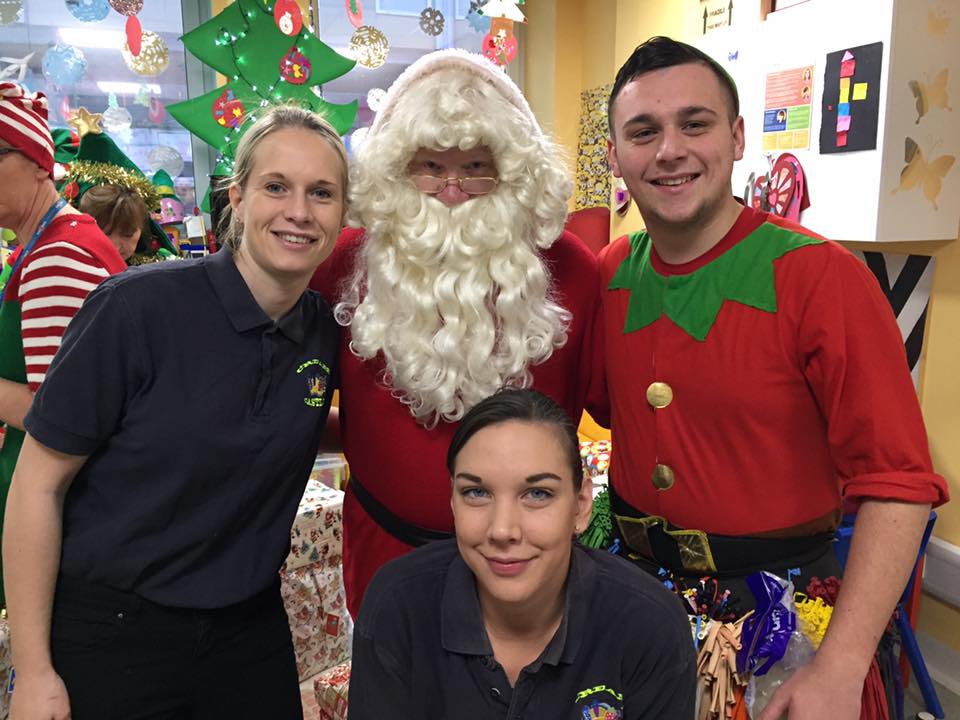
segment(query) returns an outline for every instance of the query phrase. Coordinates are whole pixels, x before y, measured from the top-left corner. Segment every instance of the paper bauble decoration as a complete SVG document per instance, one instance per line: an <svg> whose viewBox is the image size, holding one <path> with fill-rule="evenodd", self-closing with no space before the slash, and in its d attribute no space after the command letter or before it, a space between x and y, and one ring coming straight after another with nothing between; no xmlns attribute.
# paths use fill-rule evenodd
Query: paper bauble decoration
<svg viewBox="0 0 960 720"><path fill-rule="evenodd" d="M349 46L351 54L358 64L369 69L376 69L384 64L389 50L389 42L384 34L379 30L371 26L362 26L356 30L350 41Z"/></svg>
<svg viewBox="0 0 960 720"><path fill-rule="evenodd" d="M489 32L491 27L491 18L488 17L478 12L478 9L473 7L474 3L471 3L471 8L466 17L467 22L471 26L472 30L478 33L485 34Z"/></svg>
<svg viewBox="0 0 960 720"><path fill-rule="evenodd" d="M184 215L184 205L177 197L166 197L160 199L160 209L158 222L161 224L178 223L183 221Z"/></svg>
<svg viewBox="0 0 960 720"><path fill-rule="evenodd" d="M89 23L100 22L106 18L110 10L110 6L107 0L66 0L66 7L73 17L79 21Z"/></svg>
<svg viewBox="0 0 960 720"><path fill-rule="evenodd" d="M84 76L87 64L84 54L78 48L68 45L58 43L47 50L42 61L42 67L44 78L58 88L62 88L70 86L80 81Z"/></svg>
<svg viewBox="0 0 960 720"><path fill-rule="evenodd" d="M217 123L226 128L235 128L243 122L246 111L244 105L235 96L232 90L225 90L214 102L212 109L213 116Z"/></svg>
<svg viewBox="0 0 960 720"><path fill-rule="evenodd" d="M19 22L22 18L22 13L23 9L22 0L0 0L0 26L11 24L15 22Z"/></svg>
<svg viewBox="0 0 960 720"><path fill-rule="evenodd" d="M283 34L293 37L299 34L303 24L302 15L300 8L295 0L277 0L274 9L274 19L277 26Z"/></svg>
<svg viewBox="0 0 960 720"><path fill-rule="evenodd" d="M140 12L143 7L143 0L109 0L109 4L119 13L126 16L134 15Z"/></svg>
<svg viewBox="0 0 960 720"><path fill-rule="evenodd" d="M294 46L289 51L281 60L280 65L280 72L281 76L285 81L295 85L301 85L307 82L310 76L311 70L311 64L309 59Z"/></svg>
<svg viewBox="0 0 960 720"><path fill-rule="evenodd" d="M367 95L367 104L370 110L374 112L379 112L386 97L386 91L381 88L372 88Z"/></svg>
<svg viewBox="0 0 960 720"><path fill-rule="evenodd" d="M142 36L140 55L134 55L126 42L122 50L124 60L129 69L142 76L157 76L165 70L169 63L169 50L161 37L152 31L143 31Z"/></svg>
<svg viewBox="0 0 960 720"><path fill-rule="evenodd" d="M181 155L175 148L168 146L157 146L150 151L147 158L148 166L152 175L161 169L169 174L171 178L175 178L183 171L184 165L184 161Z"/></svg>
<svg viewBox="0 0 960 720"><path fill-rule="evenodd" d="M445 20L442 12L434 8L428 7L421 12L419 23L420 28L426 35L434 37L440 35L443 31Z"/></svg>
<svg viewBox="0 0 960 720"><path fill-rule="evenodd" d="M118 134L126 131L130 129L133 120L129 111L122 107L109 107L103 114L103 126L109 133Z"/></svg>

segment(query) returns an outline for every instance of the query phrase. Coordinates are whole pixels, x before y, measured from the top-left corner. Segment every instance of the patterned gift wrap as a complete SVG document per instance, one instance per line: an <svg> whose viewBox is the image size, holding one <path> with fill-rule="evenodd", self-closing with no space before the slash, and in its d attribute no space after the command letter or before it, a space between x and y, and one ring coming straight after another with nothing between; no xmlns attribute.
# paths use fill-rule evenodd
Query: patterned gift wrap
<svg viewBox="0 0 960 720"><path fill-rule="evenodd" d="M351 666L350 662L348 661L324 671L317 676L314 682L315 695L319 708L320 720L347 720L347 705Z"/></svg>
<svg viewBox="0 0 960 720"><path fill-rule="evenodd" d="M308 565L281 573L281 591L292 635L298 672L301 681L342 662L350 657L353 624L346 607L341 570Z"/></svg>
<svg viewBox="0 0 960 720"><path fill-rule="evenodd" d="M9 627L6 619L0 619L0 720L6 720L9 714L10 698L10 685L12 670L12 659L10 642Z"/></svg>
<svg viewBox="0 0 960 720"><path fill-rule="evenodd" d="M611 449L611 442L607 440L600 440L598 441L581 441L580 446L580 452L583 463L586 476L591 478L595 478L606 475L609 468Z"/></svg>
<svg viewBox="0 0 960 720"><path fill-rule="evenodd" d="M319 564L328 568L337 568L341 565L342 542L342 509L344 493L329 487L316 480L310 480L307 485L291 530L291 550L282 568L286 571L310 565Z"/></svg>

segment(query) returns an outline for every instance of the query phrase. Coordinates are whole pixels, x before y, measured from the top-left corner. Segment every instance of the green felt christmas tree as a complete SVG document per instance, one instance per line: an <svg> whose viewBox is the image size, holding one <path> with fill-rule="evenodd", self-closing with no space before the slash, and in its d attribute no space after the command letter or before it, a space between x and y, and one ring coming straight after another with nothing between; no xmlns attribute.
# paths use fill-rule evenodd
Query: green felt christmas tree
<svg viewBox="0 0 960 720"><path fill-rule="evenodd" d="M269 105L293 100L322 114L340 134L348 133L356 117L358 101L343 105L331 104L317 94L322 84L345 74L355 66L355 62L338 54L313 34L304 23L297 33L287 34L280 28L295 32L300 24L295 0L237 0L220 13L182 37L183 45L202 62L224 75L228 83L200 97L167 106L168 112L187 129L219 151L220 157L214 175L230 174L236 145L243 132L256 117L259 110ZM296 20L282 16L289 7Z"/></svg>

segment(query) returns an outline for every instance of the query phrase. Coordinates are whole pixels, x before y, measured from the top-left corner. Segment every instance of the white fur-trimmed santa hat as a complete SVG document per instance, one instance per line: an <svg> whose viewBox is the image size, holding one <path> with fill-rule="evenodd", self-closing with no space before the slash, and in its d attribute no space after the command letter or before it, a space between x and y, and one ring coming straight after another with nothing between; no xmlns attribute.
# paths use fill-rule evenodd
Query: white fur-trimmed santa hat
<svg viewBox="0 0 960 720"><path fill-rule="evenodd" d="M388 120L399 100L411 85L433 74L447 70L459 70L473 75L487 82L495 88L504 99L514 105L529 121L532 129L538 136L542 136L542 131L528 103L519 88L501 67L479 54L469 52L459 49L453 48L433 52L423 56L405 69L391 86L387 92L380 110L376 115L370 129L370 133L377 133Z"/></svg>

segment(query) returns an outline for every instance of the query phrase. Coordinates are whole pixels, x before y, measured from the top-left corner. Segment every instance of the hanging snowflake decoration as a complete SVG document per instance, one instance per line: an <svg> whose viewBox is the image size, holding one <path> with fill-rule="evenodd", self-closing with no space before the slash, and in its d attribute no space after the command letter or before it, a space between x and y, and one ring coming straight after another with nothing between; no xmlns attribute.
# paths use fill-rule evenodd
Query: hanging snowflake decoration
<svg viewBox="0 0 960 720"><path fill-rule="evenodd" d="M110 6L106 0L66 0L66 7L73 17L82 22L89 23L100 22L106 18L110 10Z"/></svg>
<svg viewBox="0 0 960 720"><path fill-rule="evenodd" d="M481 8L481 3L476 0L471 0L470 4L470 8L466 16L466 19L472 30L481 34L485 34L490 31L491 19L480 12Z"/></svg>
<svg viewBox="0 0 960 720"><path fill-rule="evenodd" d="M367 105L374 113L379 112L386 97L386 91L381 88L372 88L367 95Z"/></svg>
<svg viewBox="0 0 960 720"><path fill-rule="evenodd" d="M431 7L427 7L421 12L419 24L420 28L426 35L435 37L440 35L443 31L445 23L445 19L441 11Z"/></svg>
<svg viewBox="0 0 960 720"><path fill-rule="evenodd" d="M351 55L359 65L368 69L376 69L384 64L389 50L389 41L381 31L371 26L360 26L352 36L349 45Z"/></svg>
<svg viewBox="0 0 960 720"><path fill-rule="evenodd" d="M62 89L78 83L83 77L86 71L87 62L83 52L74 46L57 43L46 51L42 63L42 69L44 77L57 88Z"/></svg>

